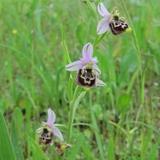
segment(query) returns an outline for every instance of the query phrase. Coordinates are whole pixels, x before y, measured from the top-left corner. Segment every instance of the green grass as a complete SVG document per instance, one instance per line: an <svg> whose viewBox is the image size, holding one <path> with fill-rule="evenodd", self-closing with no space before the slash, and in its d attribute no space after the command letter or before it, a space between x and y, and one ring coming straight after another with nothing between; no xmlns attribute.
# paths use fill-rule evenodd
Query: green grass
<svg viewBox="0 0 160 160"><path fill-rule="evenodd" d="M94 48L94 55L99 59L99 66L102 72L101 77L106 84L106 87L96 88L86 91L79 87L76 90L75 78L76 74L71 74L65 71L65 65L81 57L81 51L84 44L88 42L94 43L97 37L96 32L97 23L100 18L96 10L95 5L99 0L93 2L76 0L0 0L0 99L0 160L21 160L25 159L32 160L62 160L60 159L70 160L158 160L160 155L160 67L160 12L158 0L105 0L103 1L109 10L117 7L122 16L126 17L133 31L117 36L110 34L105 35ZM54 146L51 146L48 152L44 153L38 144L36 138L36 129L41 126L41 122L47 119L46 113L49 106L53 109L57 116L57 122L60 126L66 142L72 144L71 148L67 150L63 156L59 156L56 152Z"/></svg>

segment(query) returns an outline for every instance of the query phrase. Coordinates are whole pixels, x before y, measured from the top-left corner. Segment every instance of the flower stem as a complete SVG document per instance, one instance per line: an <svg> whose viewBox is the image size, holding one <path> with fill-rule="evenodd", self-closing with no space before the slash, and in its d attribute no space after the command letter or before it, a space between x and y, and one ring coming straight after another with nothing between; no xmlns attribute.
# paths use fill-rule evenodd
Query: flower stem
<svg viewBox="0 0 160 160"><path fill-rule="evenodd" d="M121 2L122 8L123 8L125 12L127 17L128 17L132 30L132 35L135 47L137 51L138 66L137 71L136 70L132 77L132 81L130 82L133 82L129 85L128 90L128 92L130 92L132 88L137 77L141 80L139 81L141 81L143 77L142 76L142 65L141 61L142 57L141 49L138 42L137 36L136 34L134 25L130 16L128 12L127 6L126 5L124 1L125 0L120 0Z"/></svg>
<svg viewBox="0 0 160 160"><path fill-rule="evenodd" d="M93 129L96 139L97 145L99 150L100 156L100 160L105 160L103 151L103 147L100 136L99 129L97 124L96 119L92 106L92 94L90 91L89 96L89 104L91 116L91 118Z"/></svg>
<svg viewBox="0 0 160 160"><path fill-rule="evenodd" d="M76 88L73 98L72 102L70 104L70 112L69 116L68 131L68 142L70 142L72 137L73 123L75 118L76 110L77 109L80 102L83 97L85 96L86 92L87 91L82 91L76 99L76 96L78 88Z"/></svg>
<svg viewBox="0 0 160 160"><path fill-rule="evenodd" d="M107 33L102 34L101 36L97 36L94 42L94 47L98 47L96 46L100 43Z"/></svg>

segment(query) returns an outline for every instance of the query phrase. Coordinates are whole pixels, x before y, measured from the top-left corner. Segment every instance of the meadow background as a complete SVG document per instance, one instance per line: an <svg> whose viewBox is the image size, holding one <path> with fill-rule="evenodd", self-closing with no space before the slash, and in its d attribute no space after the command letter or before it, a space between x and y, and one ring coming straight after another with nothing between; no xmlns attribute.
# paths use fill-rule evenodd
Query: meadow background
<svg viewBox="0 0 160 160"><path fill-rule="evenodd" d="M82 46L88 42L94 43L97 36L96 31L97 22L100 18L96 10L96 4L100 1L78 0L0 0L0 160L59 160L63 159L68 160L160 160L160 50L160 17L159 0L106 0L102 1L110 11L115 7L120 11L121 15L125 17L133 31L116 36L109 34L105 36L94 49L94 55L99 59L99 66L102 72L101 78L106 83L106 87L94 88L84 94L84 89L76 87L75 80L76 75L66 72L65 65L81 57ZM71 148L67 150L63 156L59 156L55 151L54 146L51 146L48 153L44 153L39 146L36 140L36 129L41 126L41 122L46 120L47 116L46 114L49 107L53 109L57 116L57 121L64 136L66 143L72 144ZM68 124L71 118L71 113L72 107L76 107L76 113L71 138L68 138ZM75 87L77 91L73 102Z"/></svg>

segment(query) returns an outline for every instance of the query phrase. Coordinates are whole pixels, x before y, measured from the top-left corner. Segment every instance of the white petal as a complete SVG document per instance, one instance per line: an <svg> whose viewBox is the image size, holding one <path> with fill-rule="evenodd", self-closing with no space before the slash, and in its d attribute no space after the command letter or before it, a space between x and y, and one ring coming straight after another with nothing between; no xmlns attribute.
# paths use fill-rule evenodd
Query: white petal
<svg viewBox="0 0 160 160"><path fill-rule="evenodd" d="M97 57L96 57L92 58L93 65L94 64L96 64L98 62Z"/></svg>
<svg viewBox="0 0 160 160"><path fill-rule="evenodd" d="M109 27L109 22L106 18L102 18L104 19L100 20L99 24L98 22L97 30L97 34L103 34L111 29Z"/></svg>
<svg viewBox="0 0 160 160"><path fill-rule="evenodd" d="M51 128L55 122L56 118L56 116L54 112L49 108L48 111L48 118L47 123Z"/></svg>
<svg viewBox="0 0 160 160"><path fill-rule="evenodd" d="M43 128L41 127L42 128L38 128L36 131L36 133L40 134L42 132Z"/></svg>
<svg viewBox="0 0 160 160"><path fill-rule="evenodd" d="M107 17L111 15L104 5L102 4L104 3L99 3L97 7L97 9L99 13L102 17Z"/></svg>
<svg viewBox="0 0 160 160"><path fill-rule="evenodd" d="M105 83L101 80L97 78L96 81L96 86L98 87L105 86Z"/></svg>
<svg viewBox="0 0 160 160"><path fill-rule="evenodd" d="M77 71L83 67L83 65L81 61L79 60L74 62L73 62L67 65L66 66L66 70L69 71Z"/></svg>
<svg viewBox="0 0 160 160"><path fill-rule="evenodd" d="M101 73L101 70L99 68L95 63L92 67L93 69L97 71L97 75L98 77Z"/></svg>
<svg viewBox="0 0 160 160"><path fill-rule="evenodd" d="M82 52L83 59L86 61L88 61L92 59L93 51L93 45L90 43L86 43L88 44L84 45Z"/></svg>
<svg viewBox="0 0 160 160"><path fill-rule="evenodd" d="M58 128L54 126L53 129L53 135L60 139L62 142L64 140L63 136L61 132Z"/></svg>

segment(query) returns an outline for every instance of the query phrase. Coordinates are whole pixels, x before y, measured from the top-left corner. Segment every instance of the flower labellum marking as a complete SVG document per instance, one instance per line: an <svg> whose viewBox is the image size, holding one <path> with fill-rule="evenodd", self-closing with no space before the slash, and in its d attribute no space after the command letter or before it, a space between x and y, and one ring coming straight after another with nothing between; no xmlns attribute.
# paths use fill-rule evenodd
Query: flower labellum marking
<svg viewBox="0 0 160 160"><path fill-rule="evenodd" d="M123 19L118 17L119 16L114 16L112 20L110 21L109 25L111 30L114 35L120 34L128 29L128 25Z"/></svg>
<svg viewBox="0 0 160 160"><path fill-rule="evenodd" d="M90 87L95 86L96 82L96 76L97 78L95 71L93 69L89 69L83 68L85 69L80 69L78 73L77 80L79 84L86 87Z"/></svg>
<svg viewBox="0 0 160 160"><path fill-rule="evenodd" d="M47 127L42 128L39 139L39 143L42 144L43 144L47 145L52 144L53 134L51 130L46 126Z"/></svg>

